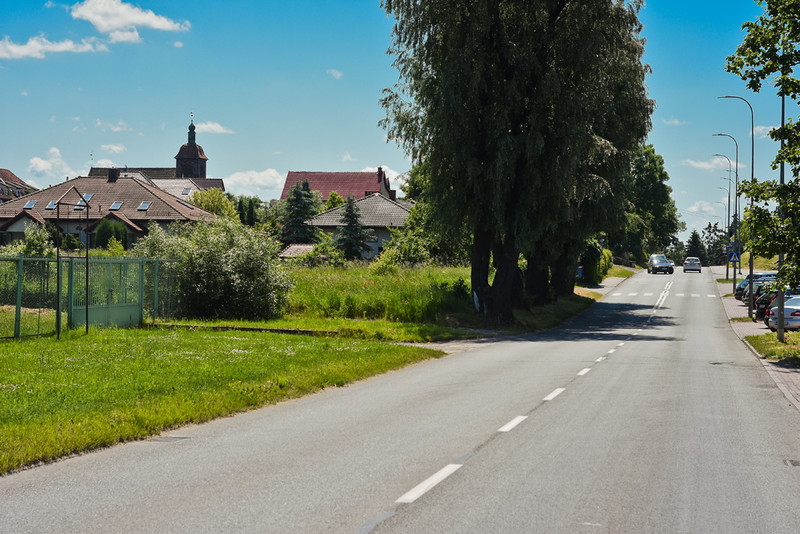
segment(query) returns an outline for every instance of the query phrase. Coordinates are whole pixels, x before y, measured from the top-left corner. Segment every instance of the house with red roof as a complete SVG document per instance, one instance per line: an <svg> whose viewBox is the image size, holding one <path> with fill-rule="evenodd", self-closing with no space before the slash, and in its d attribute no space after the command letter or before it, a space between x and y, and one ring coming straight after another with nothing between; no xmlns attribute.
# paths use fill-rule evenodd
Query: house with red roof
<svg viewBox="0 0 800 534"><path fill-rule="evenodd" d="M92 245L95 228L105 218L123 223L127 229L129 245L145 234L154 225L166 226L175 222L191 222L210 219L216 216L155 186L135 178L120 176L120 169L113 170L108 177L78 177L6 202L0 205L0 240L7 242L24 239L24 228L31 224L43 225L50 222L57 226L63 234L72 234L85 243Z"/></svg>
<svg viewBox="0 0 800 534"><path fill-rule="evenodd" d="M331 192L335 191L344 199L351 195L357 200L378 193L391 200L396 200L396 190L391 189L389 181L382 168L378 167L376 172L323 172L289 171L281 195L281 200L286 200L292 187L307 180L312 191L318 191L323 202L327 201Z"/></svg>
<svg viewBox="0 0 800 534"><path fill-rule="evenodd" d="M0 168L0 202L6 202L15 198L17 198L34 191L38 191L38 188L26 183L9 170Z"/></svg>

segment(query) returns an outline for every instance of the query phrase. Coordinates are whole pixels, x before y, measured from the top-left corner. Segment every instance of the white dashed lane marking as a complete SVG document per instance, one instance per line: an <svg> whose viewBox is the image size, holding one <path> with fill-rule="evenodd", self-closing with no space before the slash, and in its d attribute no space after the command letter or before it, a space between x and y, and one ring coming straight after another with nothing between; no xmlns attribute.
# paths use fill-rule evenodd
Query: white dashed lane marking
<svg viewBox="0 0 800 534"><path fill-rule="evenodd" d="M427 492L451 475L464 464L450 464L405 494L396 501L396 503L412 503Z"/></svg>
<svg viewBox="0 0 800 534"><path fill-rule="evenodd" d="M542 399L545 401L550 401L554 399L559 395L565 391L565 388L558 388Z"/></svg>
<svg viewBox="0 0 800 534"><path fill-rule="evenodd" d="M508 423L499 429L498 428L498 432L509 432L522 422L528 417L526 416L518 416L512 420Z"/></svg>

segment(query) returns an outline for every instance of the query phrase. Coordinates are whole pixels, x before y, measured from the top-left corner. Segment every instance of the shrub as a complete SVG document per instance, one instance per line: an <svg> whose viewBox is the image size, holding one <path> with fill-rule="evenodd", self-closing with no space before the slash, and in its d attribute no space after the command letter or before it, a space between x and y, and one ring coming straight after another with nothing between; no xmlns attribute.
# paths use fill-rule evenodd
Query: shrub
<svg viewBox="0 0 800 534"><path fill-rule="evenodd" d="M315 267L323 265L328 265L336 267L346 267L347 263L341 250L336 247L331 236L325 233L320 233L320 242L316 243L311 252L303 254L296 258L295 262L306 267Z"/></svg>
<svg viewBox="0 0 800 534"><path fill-rule="evenodd" d="M120 243L124 248L127 244L127 229L122 222L107 219L104 219L98 224L95 235L95 246L99 248L107 248L111 240L113 239Z"/></svg>
<svg viewBox="0 0 800 534"><path fill-rule="evenodd" d="M274 240L232 219L219 218L190 225L172 225L168 233L154 225L149 235L137 242L133 252L146 257L179 258L178 282L189 316L208 318L270 319L281 315L285 308L292 283L277 259L278 245Z"/></svg>

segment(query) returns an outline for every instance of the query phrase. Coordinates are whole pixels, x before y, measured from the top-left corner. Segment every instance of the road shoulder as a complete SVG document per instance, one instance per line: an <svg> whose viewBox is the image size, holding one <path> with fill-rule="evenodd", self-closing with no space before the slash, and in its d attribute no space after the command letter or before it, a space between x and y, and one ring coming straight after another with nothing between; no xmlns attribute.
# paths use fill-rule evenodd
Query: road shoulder
<svg viewBox="0 0 800 534"><path fill-rule="evenodd" d="M725 296L732 294L733 290L732 284L724 283L717 283L717 288L732 330L759 360L791 405L800 411L800 369L766 359L753 347L745 340L747 336L761 335L770 332L762 322L743 321L734 319L746 318L748 314L747 307L732 296ZM710 268L715 279L725 277L725 266L714 266Z"/></svg>

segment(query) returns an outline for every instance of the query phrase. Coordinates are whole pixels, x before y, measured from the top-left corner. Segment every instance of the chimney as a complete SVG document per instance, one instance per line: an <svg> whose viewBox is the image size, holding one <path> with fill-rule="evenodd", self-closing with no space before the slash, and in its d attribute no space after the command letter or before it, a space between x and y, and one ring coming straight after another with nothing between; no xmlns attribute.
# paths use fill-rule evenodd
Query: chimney
<svg viewBox="0 0 800 534"><path fill-rule="evenodd" d="M111 183L116 182L120 176L120 169L116 168L110 168L108 172L108 182Z"/></svg>

